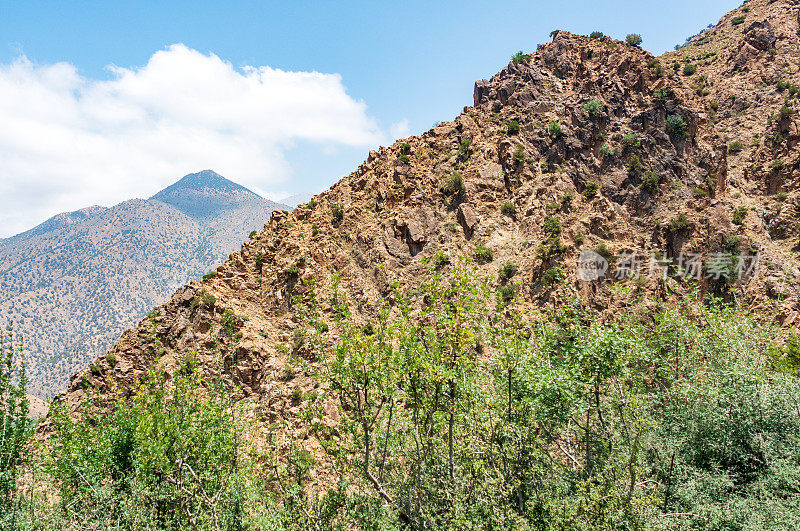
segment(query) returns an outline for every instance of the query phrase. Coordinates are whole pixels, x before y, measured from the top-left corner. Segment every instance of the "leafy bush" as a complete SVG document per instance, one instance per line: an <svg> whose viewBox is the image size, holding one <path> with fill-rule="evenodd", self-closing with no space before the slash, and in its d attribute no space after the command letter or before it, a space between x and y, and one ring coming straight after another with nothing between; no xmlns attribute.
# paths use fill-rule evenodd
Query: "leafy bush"
<svg viewBox="0 0 800 531"><path fill-rule="evenodd" d="M466 190L462 174L456 170L446 179L441 188L442 193L447 196L461 197L465 195Z"/></svg>
<svg viewBox="0 0 800 531"><path fill-rule="evenodd" d="M531 59L530 55L526 54L525 54L521 51L519 51L512 56L512 60L513 64L521 64L528 63Z"/></svg>
<svg viewBox="0 0 800 531"><path fill-rule="evenodd" d="M332 205L332 214L334 222L338 223L342 221L344 217L344 208L340 203L336 203Z"/></svg>
<svg viewBox="0 0 800 531"><path fill-rule="evenodd" d="M438 251L434 257L433 264L434 262L434 267L437 271L442 268L446 265L450 264L450 257L443 251Z"/></svg>
<svg viewBox="0 0 800 531"><path fill-rule="evenodd" d="M691 191L693 196L696 198L700 198L707 197L708 193L705 189L697 187L693 187Z"/></svg>
<svg viewBox="0 0 800 531"><path fill-rule="evenodd" d="M254 230L249 233L248 239L252 239L253 237L257 235L257 231Z"/></svg>
<svg viewBox="0 0 800 531"><path fill-rule="evenodd" d="M674 218L670 221L669 227L672 232L678 232L686 229L690 227L690 223L686 214L681 212Z"/></svg>
<svg viewBox="0 0 800 531"><path fill-rule="evenodd" d="M547 127L548 135L552 138L560 138L563 134L563 130L561 124L556 120L552 120Z"/></svg>
<svg viewBox="0 0 800 531"><path fill-rule="evenodd" d="M0 528L12 529L22 509L22 500L17 490L18 468L27 462L25 448L31 433L32 424L29 418L29 404L26 392L27 381L24 364L20 366L16 365L24 351L22 341L16 337L10 324L5 330L0 329L0 425L2 429L0 433Z"/></svg>
<svg viewBox="0 0 800 531"><path fill-rule="evenodd" d="M677 114L672 114L667 117L665 126L668 133L673 136L680 137L685 136L687 124L682 116Z"/></svg>
<svg viewBox="0 0 800 531"><path fill-rule="evenodd" d="M560 221L558 217L554 216L550 216L545 219L543 225L543 231L548 237L552 237L557 236L561 234L562 226Z"/></svg>
<svg viewBox="0 0 800 531"><path fill-rule="evenodd" d="M516 295L516 286L509 284L504 284L498 287L498 294L502 301L507 302L505 303L512 301Z"/></svg>
<svg viewBox="0 0 800 531"><path fill-rule="evenodd" d="M741 15L734 17L731 21L731 25L736 26L740 25L744 23L746 19L746 15Z"/></svg>
<svg viewBox="0 0 800 531"><path fill-rule="evenodd" d="M686 76L690 76L694 75L697 71L697 65L690 63L686 63L683 69L683 75Z"/></svg>
<svg viewBox="0 0 800 531"><path fill-rule="evenodd" d="M212 279L216 277L218 274L216 270L213 270L203 275L202 279L203 281L207 281Z"/></svg>
<svg viewBox="0 0 800 531"><path fill-rule="evenodd" d="M299 267L297 265L293 265L288 267L284 270L285 275L290 279L294 279L298 278L300 271Z"/></svg>
<svg viewBox="0 0 800 531"><path fill-rule="evenodd" d="M520 131L520 124L515 120L509 120L506 125L506 134L510 136L518 134Z"/></svg>
<svg viewBox="0 0 800 531"><path fill-rule="evenodd" d="M410 159L409 155L403 154L401 154L398 158L399 161L404 164L409 164L410 160Z"/></svg>
<svg viewBox="0 0 800 531"><path fill-rule="evenodd" d="M594 248L594 252L603 257L606 261L610 263L614 261L614 256L613 252L609 249L605 243L601 243Z"/></svg>
<svg viewBox="0 0 800 531"><path fill-rule="evenodd" d="M648 170L644 174L642 178L642 182L641 187L645 190L649 192L654 192L658 189L661 179L660 175Z"/></svg>
<svg viewBox="0 0 800 531"><path fill-rule="evenodd" d="M614 155L614 150L607 144L603 144L600 149L600 153L605 157L613 157Z"/></svg>
<svg viewBox="0 0 800 531"><path fill-rule="evenodd" d="M599 113L603 111L604 106L598 99L593 99L586 102L583 107L587 114L592 117L596 117Z"/></svg>
<svg viewBox="0 0 800 531"><path fill-rule="evenodd" d="M604 37L604 33L599 31L594 31L590 34L590 38L595 39Z"/></svg>
<svg viewBox="0 0 800 531"><path fill-rule="evenodd" d="M500 268L499 273L499 279L502 283L506 282L516 275L518 271L518 266L512 262L507 262Z"/></svg>
<svg viewBox="0 0 800 531"><path fill-rule="evenodd" d="M519 164L525 163L526 158L525 149L522 144L518 143L515 147L514 154L514 161Z"/></svg>
<svg viewBox="0 0 800 531"><path fill-rule="evenodd" d="M743 226L749 209L743 206L741 206L734 209L732 217L732 222L737 225Z"/></svg>
<svg viewBox="0 0 800 531"><path fill-rule="evenodd" d="M591 199L596 196L599 189L599 183L592 181L586 182L586 184L582 193L587 199Z"/></svg>
<svg viewBox="0 0 800 531"><path fill-rule="evenodd" d="M728 145L727 152L730 154L740 154L744 147L741 141L735 141Z"/></svg>
<svg viewBox="0 0 800 531"><path fill-rule="evenodd" d="M643 166L637 154L635 153L631 155L628 165L628 173L629 177L633 178L637 178L640 176L643 169Z"/></svg>
<svg viewBox="0 0 800 531"><path fill-rule="evenodd" d="M639 46L641 45L643 41L642 37L638 34L630 34L626 36L626 42L630 45L635 46Z"/></svg>
<svg viewBox="0 0 800 531"><path fill-rule="evenodd" d="M476 248L474 252L475 260L480 264L490 263L493 259L493 254L492 250L481 243Z"/></svg>
<svg viewBox="0 0 800 531"><path fill-rule="evenodd" d="M551 286L560 282L564 279L564 274L561 268L548 268L542 275L541 281L544 285Z"/></svg>
<svg viewBox="0 0 800 531"><path fill-rule="evenodd" d="M516 214L516 207L514 203L509 200L505 200L501 205L500 209L502 214L507 216L512 217Z"/></svg>

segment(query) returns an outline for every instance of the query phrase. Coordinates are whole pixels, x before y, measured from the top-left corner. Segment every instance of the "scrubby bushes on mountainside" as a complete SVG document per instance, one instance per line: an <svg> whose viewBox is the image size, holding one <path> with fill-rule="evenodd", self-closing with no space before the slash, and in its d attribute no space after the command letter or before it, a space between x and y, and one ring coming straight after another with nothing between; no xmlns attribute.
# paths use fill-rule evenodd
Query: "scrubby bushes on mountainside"
<svg viewBox="0 0 800 531"><path fill-rule="evenodd" d="M430 279L410 299L396 292L389 301L395 310L367 326L353 319L343 301L332 346L323 336L313 283L295 301L305 318L304 347L317 355L314 364L298 358L295 367L319 380L318 390L291 396L304 408L305 430L323 449L315 455L299 446L280 454L257 452L245 401L235 406L223 379L201 375L195 364L185 363L170 382L154 371L147 376L135 398L119 398L110 413L89 401L82 420L71 419L60 404L51 411L53 433L36 454L33 498L19 498L17 528L56 529L79 525L92 528L369 529L425 528L429 529L746 528L800 525L800 420L795 339L782 349L774 347L776 329L758 324L753 316L710 300L695 307L634 304L628 314L608 323L575 302L536 316L496 306L490 282L468 266L457 265L443 273L432 270ZM326 490L308 490L311 469L324 471ZM342 415L334 426L326 420L331 399ZM557 280L556 273L546 272L547 283Z"/></svg>

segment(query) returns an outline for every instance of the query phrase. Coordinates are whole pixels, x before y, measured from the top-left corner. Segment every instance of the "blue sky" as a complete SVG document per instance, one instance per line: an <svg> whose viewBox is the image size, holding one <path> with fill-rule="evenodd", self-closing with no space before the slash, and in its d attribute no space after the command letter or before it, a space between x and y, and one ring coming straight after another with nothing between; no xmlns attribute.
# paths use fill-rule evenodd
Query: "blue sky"
<svg viewBox="0 0 800 531"><path fill-rule="evenodd" d="M644 37L643 47L657 54L670 49L741 3L728 0L673 0L669 2L563 0L559 2L417 2L205 2L201 1L131 2L57 2L0 0L0 64L9 65L23 55L34 65L71 64L84 81L114 78L107 65L136 69L148 63L154 53L178 42L202 54L213 54L237 68L248 65L297 72L337 73L349 97L366 105L364 113L379 129L386 144L407 120L410 134L422 133L435 122L452 118L471 102L474 81L492 75L506 64L514 51L532 51L555 28L586 34L596 29L619 39L634 31ZM342 146L330 140L321 142L301 136L282 147L289 176L255 186L261 192L273 194L319 191L350 171L367 156L369 141ZM165 183L144 181L139 196L146 196ZM75 193L51 208L63 208L85 197ZM181 161L187 171L200 170L189 159Z"/></svg>

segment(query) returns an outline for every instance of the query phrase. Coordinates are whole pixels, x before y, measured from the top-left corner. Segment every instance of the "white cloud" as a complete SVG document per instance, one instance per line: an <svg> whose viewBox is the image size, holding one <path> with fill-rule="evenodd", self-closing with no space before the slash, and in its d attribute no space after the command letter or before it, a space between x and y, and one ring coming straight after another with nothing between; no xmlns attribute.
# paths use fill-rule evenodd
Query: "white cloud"
<svg viewBox="0 0 800 531"><path fill-rule="evenodd" d="M410 128L408 119L404 118L400 122L392 124L390 128L390 133L393 139L397 139L404 138L410 136Z"/></svg>
<svg viewBox="0 0 800 531"><path fill-rule="evenodd" d="M10 64L0 65L0 195L4 203L0 215L0 237L20 232L56 213L96 204L110 205L126 199L150 195L186 173L210 168L257 191L285 182L292 174L283 153L297 141L314 141L323 149L339 146L372 147L384 139L375 121L368 116L365 103L350 98L338 74L283 71L266 67L235 68L215 55L204 55L180 44L155 53L143 68L110 67L113 76L108 80L91 80L80 75L72 64L36 65L23 56Z"/></svg>

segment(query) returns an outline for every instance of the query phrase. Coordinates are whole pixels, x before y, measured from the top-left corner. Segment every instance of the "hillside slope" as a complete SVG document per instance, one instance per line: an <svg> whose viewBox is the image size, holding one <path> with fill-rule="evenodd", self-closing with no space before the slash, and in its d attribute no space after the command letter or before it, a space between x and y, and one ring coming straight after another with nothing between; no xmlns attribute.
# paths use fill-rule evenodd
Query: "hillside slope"
<svg viewBox="0 0 800 531"><path fill-rule="evenodd" d="M730 140L746 135L726 107L725 91L750 101L758 89L771 96L755 107L759 113L777 113L785 101L764 84L743 80L741 86L714 79L719 105L710 105L711 95L695 89L692 76L670 75L672 62L690 49L658 58L637 47L605 37L592 38L561 32L535 53L518 57L490 79L476 82L473 102L459 116L424 133L373 152L358 169L290 214L275 213L263 230L218 268L215 278L190 283L124 335L107 356L73 378L64 399L75 408L94 391L111 400L114 389L127 393L154 366L171 374L190 356L210 370L220 361L229 380L256 403L264 424L279 425L286 439L296 428L300 404L291 398L295 388L313 389L312 379L292 368L291 356L303 356L302 332L309 325L296 304L313 283L328 341L335 339L337 305L345 295L357 320L372 322L394 288L411 295L430 277L432 265L445 273L462 257L473 259L482 273L494 278L499 298L524 310L558 306L574 299L601 312L623 313L633 295L647 291L659 299L701 297L705 292L767 311L777 308L777 319L786 327L797 326L800 307L797 262L790 250L797 242L796 225L779 234L772 230L769 213L780 207L792 218L797 201L798 175L795 163L798 119L794 112L783 119L788 135L779 185L772 185L763 169L770 144L743 152L746 164L728 154ZM749 74L767 76L776 60L789 64L800 39L796 26L800 6L794 1L752 0L748 19L768 18L773 27L786 28L774 53L747 60ZM592 281L580 280L577 265L584 250L611 259L608 274ZM748 36L737 29L721 45L714 68L732 69ZM323 406L332 422L338 417L333 403ZM643 256L637 267L623 256ZM702 270L689 263L690 257L701 261ZM219 333L234 326L237 334Z"/></svg>
<svg viewBox="0 0 800 531"><path fill-rule="evenodd" d="M48 398L63 390L68 378L110 347L122 331L144 315L180 285L203 274L226 257L249 232L260 227L278 205L266 200L210 171L187 176L149 200L133 199L110 208L94 207L59 215L22 234L0 241L0 315L14 322L17 331L27 339L29 391L40 398ZM203 211L187 210L184 205L202 205Z"/></svg>

